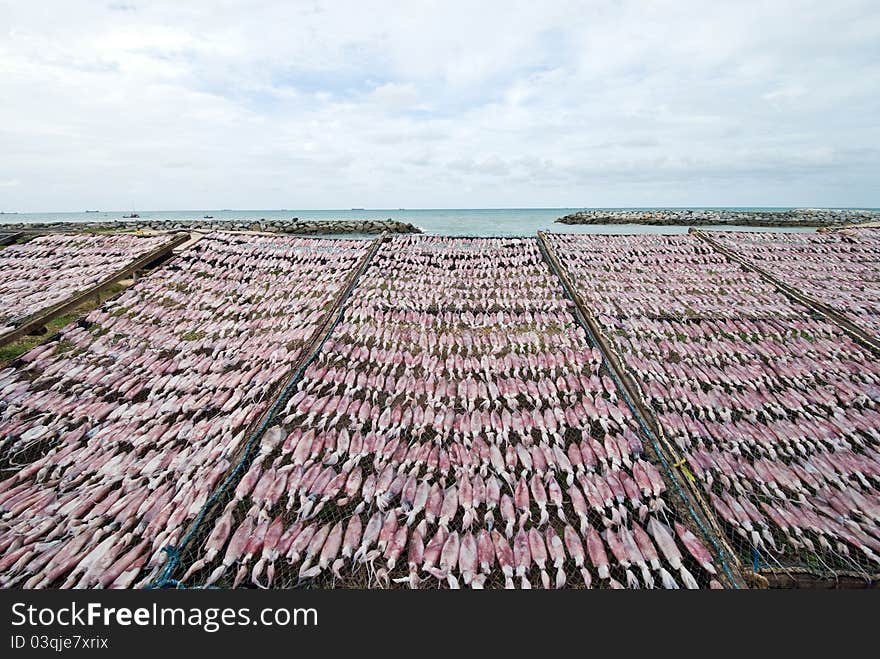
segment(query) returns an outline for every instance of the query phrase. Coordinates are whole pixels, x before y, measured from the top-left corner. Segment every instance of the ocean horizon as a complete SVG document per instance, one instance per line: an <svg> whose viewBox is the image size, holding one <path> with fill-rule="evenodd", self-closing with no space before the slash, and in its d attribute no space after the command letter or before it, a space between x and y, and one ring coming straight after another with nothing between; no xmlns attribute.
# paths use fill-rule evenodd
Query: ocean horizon
<svg viewBox="0 0 880 659"><path fill-rule="evenodd" d="M142 220L176 221L210 218L229 221L288 220L295 218L302 220L381 220L390 219L412 223L428 235L473 236L522 236L533 235L538 231L552 231L570 233L685 233L689 226L662 226L627 224L565 225L554 222L560 217L579 210L585 210L591 207L542 208L382 209L211 209L150 211L146 210L83 211L69 212L5 212L0 215L0 225L45 222L111 222L122 219L133 212ZM785 206L771 207L701 206L642 206L638 207L592 207L599 210L650 210L673 209L752 211L782 211L800 207ZM721 228L731 230L812 231L805 227L763 228L725 225ZM872 208L854 207L834 207L850 209L877 210Z"/></svg>

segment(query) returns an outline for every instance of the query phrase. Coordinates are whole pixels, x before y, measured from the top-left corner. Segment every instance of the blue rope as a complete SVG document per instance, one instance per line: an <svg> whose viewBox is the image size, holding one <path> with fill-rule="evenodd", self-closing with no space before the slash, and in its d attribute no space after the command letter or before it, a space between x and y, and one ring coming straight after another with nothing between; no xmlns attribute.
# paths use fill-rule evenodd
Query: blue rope
<svg viewBox="0 0 880 659"><path fill-rule="evenodd" d="M629 397L613 369L609 366L606 356L602 353L602 364L616 384L621 393L624 400L643 432L650 440L656 454L662 463L682 501L706 538L711 542L719 556L722 568L734 588L739 588L738 584L725 559L726 552L713 535L705 526L690 504L689 500L682 490L678 480L660 448L658 441L644 422L641 415ZM599 343L580 311L571 292L557 269L550 258L542 239L538 238L538 242L540 249L553 273L558 277L566 296L574 305L574 315L578 323L586 332L591 342L602 351Z"/></svg>

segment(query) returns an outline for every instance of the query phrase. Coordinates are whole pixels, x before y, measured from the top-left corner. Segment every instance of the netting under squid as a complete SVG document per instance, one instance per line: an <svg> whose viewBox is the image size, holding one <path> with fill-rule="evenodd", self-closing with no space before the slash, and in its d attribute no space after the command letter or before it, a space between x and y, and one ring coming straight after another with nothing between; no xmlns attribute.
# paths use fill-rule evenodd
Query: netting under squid
<svg viewBox="0 0 880 659"><path fill-rule="evenodd" d="M277 587L720 587L723 579L676 493L669 489L646 439L584 329L578 325L558 280L545 264L534 240L417 238L407 237L384 243L344 307L342 317L250 455L241 479L222 496L184 555L176 577L182 586Z"/></svg>
<svg viewBox="0 0 880 659"><path fill-rule="evenodd" d="M710 237L748 261L816 300L835 309L876 337L880 336L880 234L871 229L817 233L712 232Z"/></svg>
<svg viewBox="0 0 880 659"><path fill-rule="evenodd" d="M759 569L797 567L818 575L857 574L869 579L880 568L880 414L880 371L873 356L835 326L789 300L755 274L731 262L692 236L648 236L614 237L553 235L549 238L601 326L639 386L669 440L677 446L707 498L731 545L738 550L745 564Z"/></svg>
<svg viewBox="0 0 880 659"><path fill-rule="evenodd" d="M48 342L28 352L13 367L0 372L0 390L4 392L0 415L0 460L5 478L0 484L0 587L128 587L149 582L154 571L165 564L164 546L176 544L237 459L248 428L260 418L316 330L320 328L351 273L367 255L369 243L359 241L211 234Z"/></svg>

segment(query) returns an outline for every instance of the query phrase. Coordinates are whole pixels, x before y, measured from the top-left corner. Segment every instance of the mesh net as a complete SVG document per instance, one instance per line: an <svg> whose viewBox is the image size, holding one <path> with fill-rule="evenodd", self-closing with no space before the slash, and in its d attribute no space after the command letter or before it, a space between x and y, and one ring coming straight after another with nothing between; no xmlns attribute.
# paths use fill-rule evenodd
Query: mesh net
<svg viewBox="0 0 880 659"><path fill-rule="evenodd" d="M871 580L877 571L880 531L876 514L878 471L878 369L871 355L840 330L805 307L790 302L757 275L730 262L691 236L583 237L555 235L549 238L579 287L655 415L665 436L679 448L728 539L746 565L771 570L795 569L828 578L851 573Z"/></svg>
<svg viewBox="0 0 880 659"><path fill-rule="evenodd" d="M0 372L0 389L4 390L0 427L6 449L1 460L9 477L0 484L0 547L4 553L0 573L2 586L125 586L141 583L164 562L163 546L176 544L238 455L249 427L258 421L314 333L320 328L347 280L369 251L366 242L213 234L44 344L25 354L19 367Z"/></svg>
<svg viewBox="0 0 880 659"><path fill-rule="evenodd" d="M753 264L818 301L831 307L875 336L880 336L880 234L873 230L815 233L774 233L712 232L712 238Z"/></svg>
<svg viewBox="0 0 880 659"><path fill-rule="evenodd" d="M105 280L161 246L170 242L167 236L140 237L131 235L47 235L0 251L0 337L12 330L21 322L70 299Z"/></svg>
<svg viewBox="0 0 880 659"><path fill-rule="evenodd" d="M363 587L551 586L584 587L720 585L718 570L697 536L685 501L666 481L656 454L610 376L599 350L590 342L558 280L543 261L536 240L405 238L385 243L362 276L332 333L288 394L256 450L246 457L241 479L219 494L216 506L184 552L177 575L184 586L251 587L270 584L274 587ZM703 562L695 560L679 533L685 535Z"/></svg>

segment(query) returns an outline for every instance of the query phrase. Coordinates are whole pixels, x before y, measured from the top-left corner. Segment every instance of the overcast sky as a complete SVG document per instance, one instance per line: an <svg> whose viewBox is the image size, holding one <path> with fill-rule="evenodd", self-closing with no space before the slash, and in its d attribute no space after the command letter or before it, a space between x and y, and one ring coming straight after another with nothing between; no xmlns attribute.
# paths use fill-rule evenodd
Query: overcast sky
<svg viewBox="0 0 880 659"><path fill-rule="evenodd" d="M0 210L32 211L102 209L496 207L706 205L880 206L880 11L877 0L648 2L644 0L560 2L380 2L140 1L0 0Z"/></svg>

